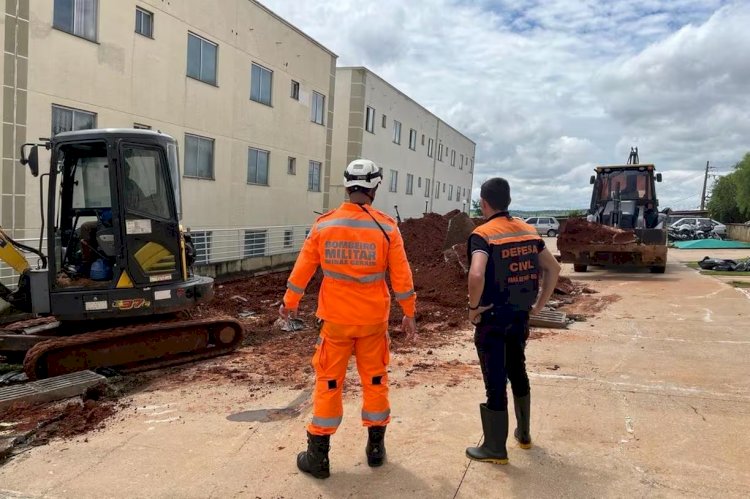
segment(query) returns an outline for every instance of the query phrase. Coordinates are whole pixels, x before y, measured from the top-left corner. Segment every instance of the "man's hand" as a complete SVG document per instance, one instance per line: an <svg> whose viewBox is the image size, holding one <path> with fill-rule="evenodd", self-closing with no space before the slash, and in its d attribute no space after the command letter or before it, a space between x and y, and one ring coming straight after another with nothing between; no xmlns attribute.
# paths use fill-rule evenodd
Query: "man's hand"
<svg viewBox="0 0 750 499"><path fill-rule="evenodd" d="M402 320L402 329L406 336L406 340L411 343L416 339L417 328L415 318L413 317L404 316Z"/></svg>
<svg viewBox="0 0 750 499"><path fill-rule="evenodd" d="M282 303L279 308L279 315L283 320L288 321L291 317L292 319L297 317L297 309L287 309L283 303Z"/></svg>
<svg viewBox="0 0 750 499"><path fill-rule="evenodd" d="M469 320L473 325L477 325L481 318L481 314L486 311L490 310L494 305L489 305L487 306L480 307L475 310L469 310Z"/></svg>

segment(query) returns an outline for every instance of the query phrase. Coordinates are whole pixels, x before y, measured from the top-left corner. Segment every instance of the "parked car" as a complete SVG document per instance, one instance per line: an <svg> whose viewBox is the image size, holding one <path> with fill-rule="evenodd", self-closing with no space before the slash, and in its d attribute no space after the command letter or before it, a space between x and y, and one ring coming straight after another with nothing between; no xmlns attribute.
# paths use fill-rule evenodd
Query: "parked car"
<svg viewBox="0 0 750 499"><path fill-rule="evenodd" d="M560 225L557 219L553 217L532 217L525 220L525 222L536 228L537 232L541 235L546 235L550 237L555 237L559 232Z"/></svg>
<svg viewBox="0 0 750 499"><path fill-rule="evenodd" d="M684 225L695 227L709 227L718 235L722 237L726 236L727 232L727 227L719 222L708 218L699 218L688 217L684 218L681 218L672 223L671 227L675 228Z"/></svg>

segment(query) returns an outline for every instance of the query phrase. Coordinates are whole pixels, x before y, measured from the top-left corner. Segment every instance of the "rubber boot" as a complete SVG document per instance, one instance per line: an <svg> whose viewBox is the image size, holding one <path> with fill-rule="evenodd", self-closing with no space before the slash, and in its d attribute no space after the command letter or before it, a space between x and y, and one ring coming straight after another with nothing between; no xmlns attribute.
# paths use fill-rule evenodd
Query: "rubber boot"
<svg viewBox="0 0 750 499"><path fill-rule="evenodd" d="M486 404L480 404L480 411L482 424L484 435L484 441L480 447L470 447L466 449L466 454L470 459L497 464L508 464L508 459L506 445L508 430L508 411L494 411L487 408Z"/></svg>
<svg viewBox="0 0 750 499"><path fill-rule="evenodd" d="M330 449L330 435L318 436L320 435L313 435L308 432L308 447L307 451L299 453L297 457L297 465L300 470L311 475L316 478L322 479L330 477L328 453Z"/></svg>
<svg viewBox="0 0 750 499"><path fill-rule="evenodd" d="M517 422L517 427L514 433L515 438L522 449L530 449L532 446L532 442L530 434L530 393L522 397L514 397L514 405Z"/></svg>
<svg viewBox="0 0 750 499"><path fill-rule="evenodd" d="M385 426L375 426L373 427L368 427L368 440L366 448L366 452L368 464L371 467L378 467L383 465L386 455L386 450L384 444Z"/></svg>

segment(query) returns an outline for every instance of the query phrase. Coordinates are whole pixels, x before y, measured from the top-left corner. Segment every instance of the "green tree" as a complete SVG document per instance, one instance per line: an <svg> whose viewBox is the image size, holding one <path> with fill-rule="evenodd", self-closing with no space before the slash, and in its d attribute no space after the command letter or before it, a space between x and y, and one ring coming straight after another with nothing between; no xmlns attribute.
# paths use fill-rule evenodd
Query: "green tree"
<svg viewBox="0 0 750 499"><path fill-rule="evenodd" d="M587 214L582 210L578 209L574 210L569 211L567 215L570 218L583 217Z"/></svg>
<svg viewBox="0 0 750 499"><path fill-rule="evenodd" d="M719 178L716 182L712 190L712 194L707 206L711 217L723 223L732 223L744 221L742 214L738 205L738 172L736 171L728 175Z"/></svg>
<svg viewBox="0 0 750 499"><path fill-rule="evenodd" d="M479 200L472 200L471 205L471 216L474 217L481 217L482 215L481 211L480 202Z"/></svg>
<svg viewBox="0 0 750 499"><path fill-rule="evenodd" d="M750 153L747 153L742 160L735 167L735 171L730 175L734 180L736 192L737 205L741 216L745 218L745 219L750 218Z"/></svg>

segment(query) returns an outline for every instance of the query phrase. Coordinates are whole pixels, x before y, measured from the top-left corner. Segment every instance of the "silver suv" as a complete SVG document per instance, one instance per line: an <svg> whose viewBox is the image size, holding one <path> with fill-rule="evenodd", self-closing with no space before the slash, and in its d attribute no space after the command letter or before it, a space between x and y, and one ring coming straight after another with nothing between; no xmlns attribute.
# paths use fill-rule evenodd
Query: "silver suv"
<svg viewBox="0 0 750 499"><path fill-rule="evenodd" d="M550 237L555 237L559 232L559 227L560 225L557 219L553 217L532 217L525 220L525 222L536 228L537 232L541 235L546 235Z"/></svg>

